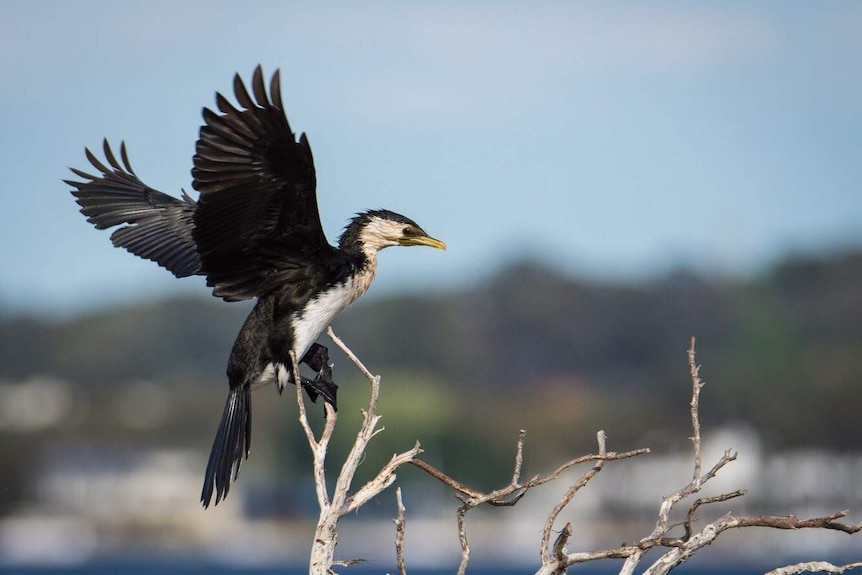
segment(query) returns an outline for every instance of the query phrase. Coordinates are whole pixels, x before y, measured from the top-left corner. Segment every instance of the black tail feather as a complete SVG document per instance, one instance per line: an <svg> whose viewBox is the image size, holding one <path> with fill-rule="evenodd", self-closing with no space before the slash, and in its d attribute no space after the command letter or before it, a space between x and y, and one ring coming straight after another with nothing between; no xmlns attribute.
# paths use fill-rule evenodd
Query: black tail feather
<svg viewBox="0 0 862 575"><path fill-rule="evenodd" d="M209 506L215 491L215 505L227 496L232 481L238 477L243 458L248 458L251 438L251 388L247 386L231 390L228 396L221 421L213 443L205 475L201 498L204 509Z"/></svg>

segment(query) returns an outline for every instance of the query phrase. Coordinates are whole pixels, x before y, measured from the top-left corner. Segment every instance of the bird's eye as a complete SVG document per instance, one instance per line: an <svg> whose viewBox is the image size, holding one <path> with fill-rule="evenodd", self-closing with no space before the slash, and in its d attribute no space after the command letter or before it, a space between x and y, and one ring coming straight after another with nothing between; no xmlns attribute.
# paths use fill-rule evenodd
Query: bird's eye
<svg viewBox="0 0 862 575"><path fill-rule="evenodd" d="M410 236L415 235L415 230L409 226L404 228L402 232L404 236Z"/></svg>

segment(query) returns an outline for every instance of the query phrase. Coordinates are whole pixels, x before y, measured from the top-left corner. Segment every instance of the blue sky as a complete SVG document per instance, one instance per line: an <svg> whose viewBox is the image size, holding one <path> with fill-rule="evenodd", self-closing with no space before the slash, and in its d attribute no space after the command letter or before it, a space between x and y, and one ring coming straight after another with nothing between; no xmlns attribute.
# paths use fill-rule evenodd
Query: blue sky
<svg viewBox="0 0 862 575"><path fill-rule="evenodd" d="M408 215L449 244L449 250L393 249L383 253L374 293L463 285L489 274L510 260L537 253L569 273L626 280L647 277L683 264L712 273L750 273L788 253L862 246L862 2L746 2L359 2L37 1L6 0L0 27L0 152L3 176L0 218L0 306L19 311L66 312L182 292L207 293L200 277L178 281L160 268L111 247L107 234L87 226L63 183L68 166L85 167L83 147L100 148L102 137L126 141L136 173L148 184L171 194L190 187L190 169L202 106L211 106L215 90L229 93L235 71L247 78L256 64L282 71L282 92L293 128L308 133L316 160L322 221L332 241L354 211L382 206Z"/></svg>

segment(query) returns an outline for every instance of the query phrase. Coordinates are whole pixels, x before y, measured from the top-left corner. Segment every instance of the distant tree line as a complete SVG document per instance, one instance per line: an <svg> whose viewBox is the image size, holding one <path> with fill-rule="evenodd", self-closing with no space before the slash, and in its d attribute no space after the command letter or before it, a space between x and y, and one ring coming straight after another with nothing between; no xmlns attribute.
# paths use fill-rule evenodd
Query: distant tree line
<svg viewBox="0 0 862 575"><path fill-rule="evenodd" d="M722 382L701 414L713 426L736 422L753 426L771 449L813 445L833 449L862 449L862 434L858 434L858 408L862 400L862 253L850 253L826 258L793 258L754 278L732 279L679 271L638 285L579 280L532 262L516 263L477 285L440 293L370 298L347 311L334 327L371 369L388 373L383 401L389 425L397 425L401 435L383 435L380 453L404 451L418 436L441 457L441 468L481 486L510 466L512 433L525 426L542 452L530 455L529 461L542 466L564 451L593 449L595 429L604 428L616 443L637 443L646 429L684 438L686 395L678 365L691 335L696 334L712 377ZM128 437L137 444L207 448L220 411L225 384L224 360L248 308L243 304L227 305L208 296L202 286L200 298L179 298L103 310L60 321L0 312L0 381L16 382L37 376L53 376L75 386L75 399L87 404L87 415L54 432L66 441ZM110 402L123 386L144 380L158 383L170 392L175 416L153 431L127 429L110 417ZM258 413L275 421L258 433L262 449L272 449L271 465L289 470L308 460L307 450L301 443L267 442L297 431L282 402L265 402ZM32 456L52 434L22 438L0 433L0 455L17 461ZM344 357L333 355L346 420L352 412L352 376ZM348 448L335 437L331 449L336 456ZM573 422L585 432L573 434Z"/></svg>

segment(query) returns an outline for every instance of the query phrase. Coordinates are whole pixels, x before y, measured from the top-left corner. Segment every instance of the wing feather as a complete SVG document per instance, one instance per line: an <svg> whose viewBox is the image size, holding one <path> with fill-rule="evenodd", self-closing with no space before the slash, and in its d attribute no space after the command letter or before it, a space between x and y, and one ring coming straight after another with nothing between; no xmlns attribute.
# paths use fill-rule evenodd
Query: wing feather
<svg viewBox="0 0 862 575"><path fill-rule="evenodd" d="M176 277L184 277L200 273L200 261L193 238L193 217L196 207L195 202L185 193L178 199L149 187L136 176L129 162L125 144L121 144L120 153L121 165L106 139L103 144L103 153L108 165L99 160L89 149L85 149L85 154L91 164L100 174L96 176L74 168L69 169L83 181L65 180L74 189L72 193L86 218L99 230L121 225L111 236L112 243L140 257L153 261L172 272Z"/></svg>
<svg viewBox="0 0 862 575"><path fill-rule="evenodd" d="M202 268L215 295L231 301L257 297L278 286L280 282L295 279L298 273L313 274L336 250L326 241L320 222L316 196L316 178L310 146L304 135L297 141L282 107L278 70L273 74L268 95L262 69L258 66L253 72L249 90L238 75L234 76L233 89L237 107L220 94L216 94L216 112L205 107L192 171L194 188L201 193L194 217L194 239L198 246Z"/></svg>

